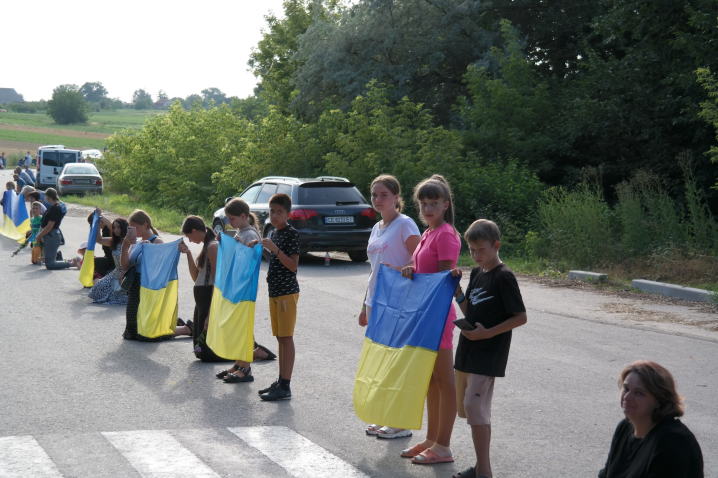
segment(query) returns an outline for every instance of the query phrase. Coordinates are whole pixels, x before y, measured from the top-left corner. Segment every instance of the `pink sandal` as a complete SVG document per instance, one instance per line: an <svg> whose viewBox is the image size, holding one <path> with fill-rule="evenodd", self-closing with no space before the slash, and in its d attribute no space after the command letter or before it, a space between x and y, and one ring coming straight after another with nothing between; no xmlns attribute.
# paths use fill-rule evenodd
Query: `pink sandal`
<svg viewBox="0 0 718 478"><path fill-rule="evenodd" d="M417 464L432 464L449 463L454 462L453 456L444 457L440 457L437 453L430 449L426 449L426 450L416 456L412 458L412 463Z"/></svg>
<svg viewBox="0 0 718 478"><path fill-rule="evenodd" d="M409 458L413 458L418 455L425 451L427 448L423 447L421 444L417 444L412 447L408 449L403 450L400 455L402 457Z"/></svg>

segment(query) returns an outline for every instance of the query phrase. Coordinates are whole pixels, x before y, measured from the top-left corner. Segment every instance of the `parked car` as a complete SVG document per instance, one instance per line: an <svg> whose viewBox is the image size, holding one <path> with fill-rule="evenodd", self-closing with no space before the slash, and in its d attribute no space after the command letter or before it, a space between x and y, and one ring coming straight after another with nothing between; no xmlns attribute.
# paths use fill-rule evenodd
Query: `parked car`
<svg viewBox="0 0 718 478"><path fill-rule="evenodd" d="M377 219L375 211L353 184L344 178L324 176L315 178L265 177L250 185L239 196L248 203L252 212L257 216L259 229L263 237L270 236L274 228L268 219L270 197L276 193L286 193L291 197L293 206L289 218L289 223L299 231L301 238L300 253L312 251L334 251L347 252L353 262L362 262L367 260L366 250L371 231ZM215 211L213 219L213 229L218 233L231 229L224 214L224 208ZM229 202L233 197L225 199Z"/></svg>
<svg viewBox="0 0 718 478"><path fill-rule="evenodd" d="M57 178L66 164L79 162L81 154L80 150L68 150L63 147L60 149L41 148L39 152L36 179L36 188L57 187Z"/></svg>
<svg viewBox="0 0 718 478"><path fill-rule="evenodd" d="M64 149L68 149L63 145L46 145L38 147L38 149L37 154L35 158L32 163L32 165L37 165L39 161L40 157L41 150L46 149L51 149L55 150Z"/></svg>
<svg viewBox="0 0 718 478"><path fill-rule="evenodd" d="M102 194L103 190L103 181L101 176L97 169L93 164L83 163L68 163L63 168L57 179L57 187L58 191L61 195L72 194L83 194L88 192Z"/></svg>
<svg viewBox="0 0 718 478"><path fill-rule="evenodd" d="M81 159L85 162L93 162L97 159L101 159L104 157L102 151L95 149L89 149L81 151Z"/></svg>

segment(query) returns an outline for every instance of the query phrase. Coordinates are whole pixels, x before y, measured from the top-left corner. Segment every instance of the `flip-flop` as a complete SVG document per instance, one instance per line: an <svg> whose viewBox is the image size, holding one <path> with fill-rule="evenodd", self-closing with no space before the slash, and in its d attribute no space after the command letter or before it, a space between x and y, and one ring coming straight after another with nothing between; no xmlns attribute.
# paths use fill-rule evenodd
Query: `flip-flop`
<svg viewBox="0 0 718 478"><path fill-rule="evenodd" d="M454 462L453 456L444 457L440 457L437 453L430 449L427 449L418 455L412 458L412 463L417 464L432 464L449 463Z"/></svg>
<svg viewBox="0 0 718 478"><path fill-rule="evenodd" d="M479 478L481 477L477 477L474 466L465 470L464 470L453 476L459 476L462 478Z"/></svg>
<svg viewBox="0 0 718 478"><path fill-rule="evenodd" d="M377 435L377 431L381 428L381 426L376 424L372 424L368 426L365 431L367 435Z"/></svg>
<svg viewBox="0 0 718 478"><path fill-rule="evenodd" d="M426 448L420 444L417 444L412 447L408 449L403 450L400 455L402 457L408 458L412 458L420 454L427 449L428 448Z"/></svg>

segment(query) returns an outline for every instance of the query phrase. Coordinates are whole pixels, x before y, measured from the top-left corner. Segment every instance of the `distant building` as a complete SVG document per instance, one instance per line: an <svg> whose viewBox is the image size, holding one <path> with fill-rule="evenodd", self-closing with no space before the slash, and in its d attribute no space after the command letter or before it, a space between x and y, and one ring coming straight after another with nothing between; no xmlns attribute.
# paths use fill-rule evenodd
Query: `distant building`
<svg viewBox="0 0 718 478"><path fill-rule="evenodd" d="M0 88L0 104L7 103L12 103L23 102L24 100L21 95L18 94L14 88Z"/></svg>
<svg viewBox="0 0 718 478"><path fill-rule="evenodd" d="M159 100L154 103L154 109L168 109L170 105L171 105L173 101L169 99L164 99L166 100Z"/></svg>

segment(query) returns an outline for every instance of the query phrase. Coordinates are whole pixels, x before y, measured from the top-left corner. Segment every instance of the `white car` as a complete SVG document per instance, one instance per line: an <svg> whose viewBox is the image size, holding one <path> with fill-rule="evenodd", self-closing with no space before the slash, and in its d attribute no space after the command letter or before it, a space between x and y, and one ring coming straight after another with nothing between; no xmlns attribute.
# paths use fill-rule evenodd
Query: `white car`
<svg viewBox="0 0 718 478"><path fill-rule="evenodd" d="M104 157L102 151L101 151L97 149L87 149L89 150L85 150L81 151L82 154L81 159L87 162L88 161L93 161L97 159L103 159Z"/></svg>

